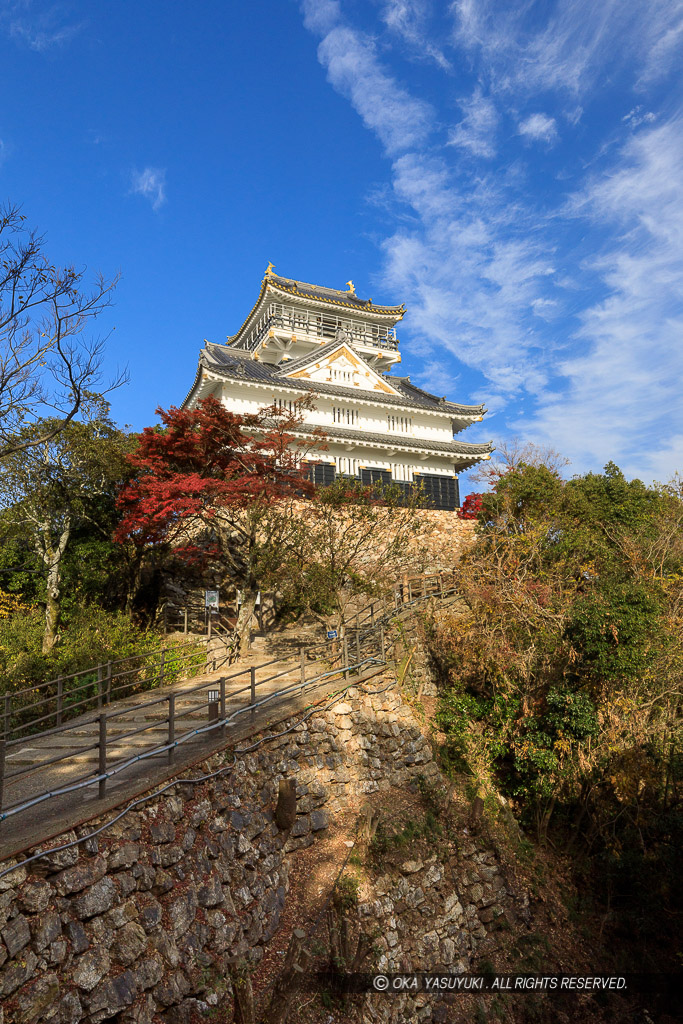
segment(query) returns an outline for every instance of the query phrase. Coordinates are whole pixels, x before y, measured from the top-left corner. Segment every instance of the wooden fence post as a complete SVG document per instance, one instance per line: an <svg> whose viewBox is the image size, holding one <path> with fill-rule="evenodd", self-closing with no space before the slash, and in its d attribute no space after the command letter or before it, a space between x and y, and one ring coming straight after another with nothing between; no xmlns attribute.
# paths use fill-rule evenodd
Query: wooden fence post
<svg viewBox="0 0 683 1024"><path fill-rule="evenodd" d="M184 635L187 635L188 631L188 610L186 605L184 608Z"/></svg>
<svg viewBox="0 0 683 1024"><path fill-rule="evenodd" d="M443 579L442 575L440 573L439 576L440 597L443 601L444 596Z"/></svg>
<svg viewBox="0 0 683 1024"><path fill-rule="evenodd" d="M408 584L409 603L412 604L413 598L412 587L412 583L409 579Z"/></svg>
<svg viewBox="0 0 683 1024"><path fill-rule="evenodd" d="M106 714L99 715L99 740L98 744L99 762L99 773L102 777L106 771L107 761L106 745L107 741L107 721ZM99 782L99 790L98 794L100 799L104 798L106 791L106 778L100 777Z"/></svg>
<svg viewBox="0 0 683 1024"><path fill-rule="evenodd" d="M357 674L361 673L360 672L361 653L360 636L360 631L357 627L356 634L356 642Z"/></svg>
<svg viewBox="0 0 683 1024"><path fill-rule="evenodd" d="M300 649L300 681L302 689L305 688L305 648L302 646Z"/></svg>
<svg viewBox="0 0 683 1024"><path fill-rule="evenodd" d="M168 606L165 602L163 609L163 630L165 636L168 631Z"/></svg>
<svg viewBox="0 0 683 1024"><path fill-rule="evenodd" d="M160 659L159 685L163 685L164 681L165 669L165 651L166 650L162 649Z"/></svg>
<svg viewBox="0 0 683 1024"><path fill-rule="evenodd" d="M220 712L221 720L224 721L226 716L226 711L225 698L226 694L225 687L225 678L221 678L219 682L220 688ZM225 726L224 723L221 727L221 735L225 735Z"/></svg>
<svg viewBox="0 0 683 1024"><path fill-rule="evenodd" d="M4 776L5 770L5 741L3 738L0 742L0 810L2 810L3 802Z"/></svg>
<svg viewBox="0 0 683 1024"><path fill-rule="evenodd" d="M110 658L106 664L106 702L108 705L111 701L112 677L112 662Z"/></svg>
<svg viewBox="0 0 683 1024"><path fill-rule="evenodd" d="M169 747L168 752L168 763L172 765L175 755L175 694L171 693L168 697L168 743Z"/></svg>
<svg viewBox="0 0 683 1024"><path fill-rule="evenodd" d="M6 694L4 698L4 716L3 736L5 741L9 740L11 729L11 694Z"/></svg>
<svg viewBox="0 0 683 1024"><path fill-rule="evenodd" d="M423 599L426 599L427 594L426 581L426 580L423 576L422 581L422 595Z"/></svg>
<svg viewBox="0 0 683 1024"><path fill-rule="evenodd" d="M61 675L57 677L57 695L56 718L56 726L59 727L62 723L63 686L63 680Z"/></svg>
<svg viewBox="0 0 683 1024"><path fill-rule="evenodd" d="M381 652L382 661L385 661L385 640L384 627L383 624L380 628Z"/></svg>
<svg viewBox="0 0 683 1024"><path fill-rule="evenodd" d="M347 681L349 677L348 665L349 663L348 646L348 641L346 633L343 638L343 658L344 676Z"/></svg>
<svg viewBox="0 0 683 1024"><path fill-rule="evenodd" d="M253 724L255 717L255 708L254 706L256 702L256 667L252 666L250 670L250 692L252 709L251 707L251 721Z"/></svg>

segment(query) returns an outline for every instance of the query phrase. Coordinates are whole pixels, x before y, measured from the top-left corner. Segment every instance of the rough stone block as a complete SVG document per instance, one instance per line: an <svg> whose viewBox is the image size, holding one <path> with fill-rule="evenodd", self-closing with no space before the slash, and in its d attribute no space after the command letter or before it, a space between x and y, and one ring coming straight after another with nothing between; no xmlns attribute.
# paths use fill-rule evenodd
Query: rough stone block
<svg viewBox="0 0 683 1024"><path fill-rule="evenodd" d="M118 893L111 877L105 876L87 890L73 902L73 909L77 917L81 920L90 918L97 914L102 914L111 908L118 899Z"/></svg>
<svg viewBox="0 0 683 1024"><path fill-rule="evenodd" d="M10 958L15 957L29 942L31 937L29 924L27 919L22 915L17 915L6 927L2 929L2 937L7 948Z"/></svg>
<svg viewBox="0 0 683 1024"><path fill-rule="evenodd" d="M41 951L60 936L62 932L62 923L59 915L55 912L48 912L34 919L32 923L33 943L37 951Z"/></svg>
<svg viewBox="0 0 683 1024"><path fill-rule="evenodd" d="M150 825L150 833L151 841L156 844L161 844L174 842L176 835L176 829L174 824L168 821L159 821Z"/></svg>
<svg viewBox="0 0 683 1024"><path fill-rule="evenodd" d="M111 852L107 861L109 871L114 871L123 868L129 868L138 862L140 853L140 847L139 843L127 842Z"/></svg>
<svg viewBox="0 0 683 1024"><path fill-rule="evenodd" d="M327 813L323 810L313 810L310 815L310 821L312 830L317 831L328 827L329 822Z"/></svg>
<svg viewBox="0 0 683 1024"><path fill-rule="evenodd" d="M146 933L140 924L130 921L117 931L116 935L111 947L111 953L114 959L126 967L133 963L140 955L146 944Z"/></svg>
<svg viewBox="0 0 683 1024"><path fill-rule="evenodd" d="M17 1007L15 1017L16 1024L33 1024L47 1019L46 1012L59 998L60 992L60 985L56 974L48 972L23 989L17 997Z"/></svg>
<svg viewBox="0 0 683 1024"><path fill-rule="evenodd" d="M110 958L107 949L98 949L85 953L77 958L72 974L72 981L81 989L88 992L94 988L109 971L110 967Z"/></svg>
<svg viewBox="0 0 683 1024"><path fill-rule="evenodd" d="M20 907L28 913L36 913L46 909L53 894L52 886L45 879L31 878L24 884L21 890L18 902Z"/></svg>

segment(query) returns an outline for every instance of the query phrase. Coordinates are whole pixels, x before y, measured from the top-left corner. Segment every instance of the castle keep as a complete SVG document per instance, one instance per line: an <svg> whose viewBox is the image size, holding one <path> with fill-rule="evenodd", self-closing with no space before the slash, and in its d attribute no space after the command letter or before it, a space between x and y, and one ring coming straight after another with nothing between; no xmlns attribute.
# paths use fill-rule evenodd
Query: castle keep
<svg viewBox="0 0 683 1024"><path fill-rule="evenodd" d="M355 478L365 483L397 483L406 488L421 483L431 505L449 510L459 506L458 474L490 456L492 444L470 444L455 437L472 423L483 419L485 407L458 404L414 386L409 379L390 372L401 362L396 326L405 313L405 306L382 306L356 296L352 281L345 292L279 277L269 264L256 302L239 330L223 344L206 343L200 354L196 379L182 406L188 408L212 394L236 414L250 414L273 402L289 410L299 395L315 394L315 408L305 414L302 436L320 426L327 436L327 450L316 455L310 471L316 483L330 484L338 474Z"/></svg>

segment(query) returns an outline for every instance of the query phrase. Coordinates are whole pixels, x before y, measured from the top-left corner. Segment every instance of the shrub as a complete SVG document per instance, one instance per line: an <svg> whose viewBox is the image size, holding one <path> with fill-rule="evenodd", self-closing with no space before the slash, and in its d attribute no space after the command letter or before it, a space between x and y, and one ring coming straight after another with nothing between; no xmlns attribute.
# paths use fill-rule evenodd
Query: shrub
<svg viewBox="0 0 683 1024"><path fill-rule="evenodd" d="M457 514L460 519L472 520L477 519L482 507L482 493L471 493L465 497L462 505Z"/></svg>

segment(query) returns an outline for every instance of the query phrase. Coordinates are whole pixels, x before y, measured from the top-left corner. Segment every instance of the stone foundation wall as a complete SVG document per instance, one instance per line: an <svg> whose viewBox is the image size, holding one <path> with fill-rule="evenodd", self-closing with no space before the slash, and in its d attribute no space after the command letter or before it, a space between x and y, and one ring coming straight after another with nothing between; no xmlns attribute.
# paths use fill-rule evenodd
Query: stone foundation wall
<svg viewBox="0 0 683 1024"><path fill-rule="evenodd" d="M409 712L392 690L374 698L352 690L333 710L317 714L288 734L265 743L253 753L238 758L231 772L195 786L181 785L127 815L96 838L65 850L51 853L0 878L0 992L5 1024L100 1022L114 1017L120 1022L185 1021L198 998L208 1006L217 1000L213 980L226 974L229 959L260 960L265 944L277 929L287 893L289 854L310 843L328 825L328 816L362 794L403 783L418 771L431 776L437 772L429 746ZM294 776L297 781L297 818L290 835L280 833L272 818L280 778ZM217 770L229 757L219 754L192 772L198 775ZM78 837L70 832L49 845L55 847ZM78 833L84 835L103 822L94 821Z"/></svg>
<svg viewBox="0 0 683 1024"><path fill-rule="evenodd" d="M279 924L288 891L289 862L299 848L310 845L328 827L329 817L363 796L406 785L418 775L437 783L440 777L430 747L410 709L393 689L373 696L352 688L335 706L293 726L292 732L277 738L262 732L265 742L252 753L238 757L230 772L195 785L178 785L125 816L95 838L43 857L0 878L0 1024L95 1023L113 1018L121 1024L184 1023L218 1003L230 960L258 962ZM507 893L492 852L479 853L474 846L462 848L459 877L435 855L426 862L405 862L397 876L378 879L375 899L360 906L360 917L378 924L383 935L381 966L461 966L506 910ZM297 782L297 817L290 834L278 831L273 815L280 778L293 776ZM195 777L233 763L227 751L191 770ZM50 843L51 848L90 833L104 818ZM372 1014L385 1012L378 1003Z"/></svg>

